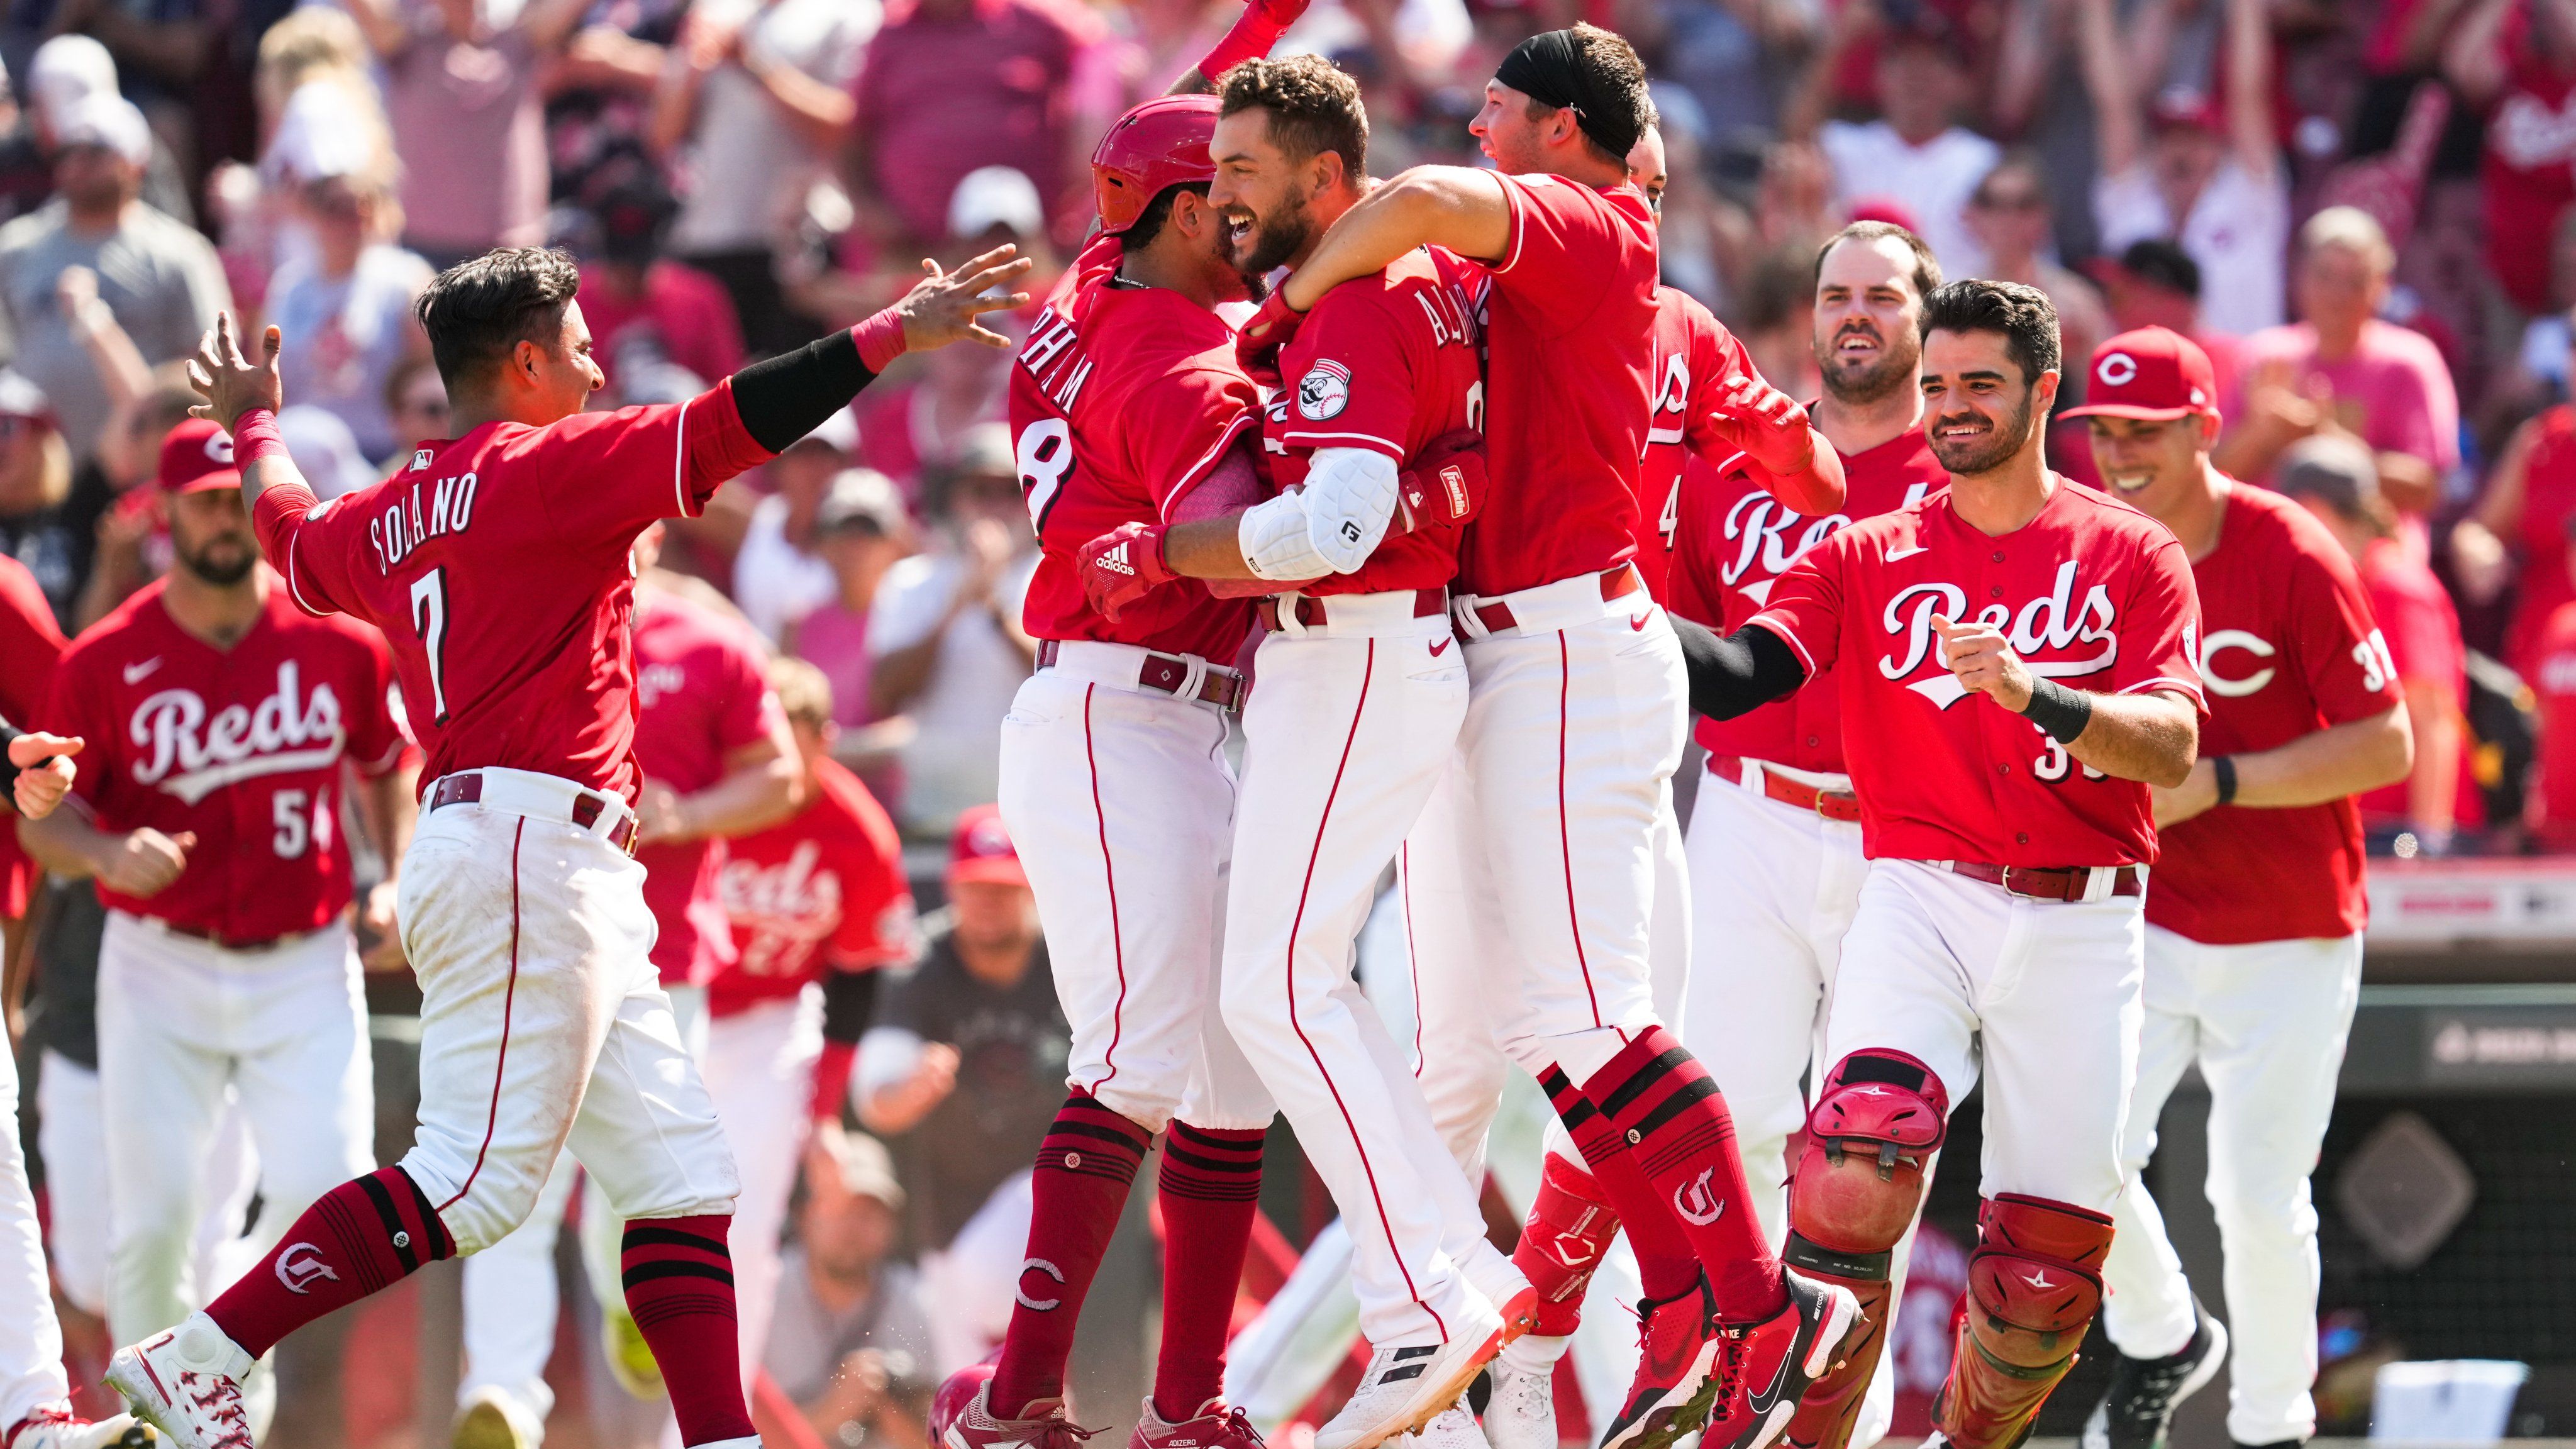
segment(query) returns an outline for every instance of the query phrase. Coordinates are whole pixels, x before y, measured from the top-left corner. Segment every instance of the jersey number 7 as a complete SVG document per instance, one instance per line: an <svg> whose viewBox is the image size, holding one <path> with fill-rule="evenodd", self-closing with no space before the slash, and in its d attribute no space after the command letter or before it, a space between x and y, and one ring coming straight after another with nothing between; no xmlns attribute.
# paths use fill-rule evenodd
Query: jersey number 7
<svg viewBox="0 0 2576 1449"><path fill-rule="evenodd" d="M448 712L443 683L443 647L448 615L443 567L434 567L413 583L410 594L412 620L423 645L433 692L434 722L442 726L447 722Z"/></svg>

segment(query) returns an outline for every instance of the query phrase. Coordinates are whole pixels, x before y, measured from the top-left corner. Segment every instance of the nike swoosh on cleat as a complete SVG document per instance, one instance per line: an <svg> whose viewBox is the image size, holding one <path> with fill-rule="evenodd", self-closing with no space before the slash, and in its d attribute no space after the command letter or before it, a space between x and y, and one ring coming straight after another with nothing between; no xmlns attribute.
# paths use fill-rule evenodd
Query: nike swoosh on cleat
<svg viewBox="0 0 2576 1449"><path fill-rule="evenodd" d="M1781 1357L1773 1379L1768 1385L1748 1398L1748 1408L1757 1418L1767 1415L1779 1402L1793 1363L1799 1355L1794 1351Z"/></svg>

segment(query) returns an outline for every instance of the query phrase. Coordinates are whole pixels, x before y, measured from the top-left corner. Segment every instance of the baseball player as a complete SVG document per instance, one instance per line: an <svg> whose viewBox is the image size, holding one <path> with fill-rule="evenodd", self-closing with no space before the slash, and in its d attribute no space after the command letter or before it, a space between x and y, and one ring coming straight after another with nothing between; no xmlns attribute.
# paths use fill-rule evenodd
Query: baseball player
<svg viewBox="0 0 2576 1449"><path fill-rule="evenodd" d="M1681 1035L1716 1077L1736 1117L1738 1144L1767 1241L1786 1244L1786 1141L1807 1115L1802 1088L1864 872L1858 805L1843 765L1838 689L1809 688L1734 720L1699 723L1709 763L1688 834L1691 927ZM1725 373L1697 364L1663 391L1646 462L1671 476L1672 607L1676 615L1722 632L1740 626L1763 605L1774 582L1809 549L1849 522L1909 505L1948 481L1926 442L1916 378L1923 299L1941 284L1937 264L1917 237L1886 222L1860 222L1831 237L1818 253L1810 339L1825 388L1812 410L1816 427L1842 459L1847 492L1841 508L1808 518L1774 491L1765 470L1696 427ZM1578 1321L1584 1288L1618 1223L1595 1182L1572 1158L1551 1151L1515 1260L1541 1290L1540 1328L1505 1351L1485 1425L1499 1449L1545 1449L1556 1441L1550 1373ZM1786 1437L1801 1447L1822 1443L1826 1415L1860 1410L1862 1399L1841 1389L1874 1382L1858 1444L1877 1439L1893 1409L1893 1377L1872 1375L1879 1339L1846 1341L1844 1365L1809 1391ZM1656 177L1661 149L1641 146L1641 178ZM1683 293L1663 313L1705 316ZM1694 399L1688 410L1661 408L1666 394ZM1690 335L1728 340L1712 319ZM1659 350L1680 363L1693 356L1675 346ZM1901 1293L1901 1262L1884 1292Z"/></svg>
<svg viewBox="0 0 2576 1449"><path fill-rule="evenodd" d="M663 525L645 528L635 543L636 758L644 778L637 804L637 862L645 867L645 899L656 920L652 950L683 1041L705 1070L708 1062L707 981L734 958L715 885L727 837L768 825L795 808L799 777L788 727L765 678L765 650L747 625L656 581ZM573 1180L560 1158L535 1211L500 1243L465 1262L464 1330L468 1367L460 1386L459 1449L483 1449L485 1432L513 1423L532 1446L552 1401L543 1373L555 1339L537 1328L551 1322L559 1297L553 1252ZM717 1103L745 1190L735 1203L735 1237L729 1237L745 1365L759 1363L778 1266L774 1246L785 1214L785 1190L754 1192L734 1126ZM595 1192L581 1200L580 1246L602 1308L603 1357L621 1382L640 1397L659 1398L662 1388L649 1347L616 1287L621 1225ZM764 1190L778 1179L777 1164L764 1158L758 1180Z"/></svg>
<svg viewBox="0 0 2576 1449"><path fill-rule="evenodd" d="M1845 750L1871 865L1843 945L1826 1032L1825 1072L1790 1196L1788 1257L1883 1304L1890 1254L1918 1211L1927 1159L1943 1140L1949 1104L1985 1073L1984 1205L1952 1367L1935 1405L1935 1442L1993 1449L2019 1444L2101 1305L2101 1269L2123 1180L2118 1145L2137 1056L2145 878L2156 848L2148 785L2179 786L2190 775L2201 708L2191 576L2180 544L2146 515L2046 471L2041 437L2058 382L2057 321L2044 293L2015 284L1968 280L1941 287L1924 304L1921 382L1932 445L1951 486L1912 506L1843 528L1782 574L1748 624L1726 638L1694 637L1693 706L1722 720L1779 697L1840 661Z"/></svg>
<svg viewBox="0 0 2576 1449"><path fill-rule="evenodd" d="M45 704L58 658L67 645L42 586L24 564L0 554L0 635L0 716L21 721L37 720ZM29 909L38 872L26 857L13 831L0 831L0 943L14 960L20 931Z"/></svg>
<svg viewBox="0 0 2576 1449"><path fill-rule="evenodd" d="M335 1188L283 1231L280 1248L198 1314L115 1355L107 1381L185 1449L242 1449L241 1374L286 1332L439 1259L480 1249L519 1225L566 1143L628 1225L622 1261L626 1295L664 1373L685 1445L750 1449L725 1236L737 1181L719 1126L648 957L652 924L632 858L634 791L631 542L655 519L699 510L721 481L772 456L843 406L901 351L967 337L1007 346L975 317L1025 300L986 291L1026 270L1005 247L923 280L892 308L796 352L755 364L686 403L581 413L601 379L577 301L578 271L558 252L501 249L442 273L418 304L463 436L422 445L393 477L320 506L284 452L276 427L278 331L270 328L245 360L224 318L191 364L197 384L234 437L262 546L308 612L347 611L387 629L410 723L430 756L426 808L401 870L400 929L422 988L422 1120L402 1163Z"/></svg>
<svg viewBox="0 0 2576 1449"><path fill-rule="evenodd" d="M0 1052L0 1147L0 1449L105 1449L112 1445L149 1443L151 1433L125 1414L95 1423L78 1418L70 1406L60 1326L53 1309L40 1224L18 1132L15 1052ZM85 741L27 730L0 719L0 803L24 821L42 820L59 806L75 781L75 757Z"/></svg>
<svg viewBox="0 0 2576 1449"><path fill-rule="evenodd" d="M992 1376L948 1430L948 1449L1059 1442L1067 1432L1062 1382L1080 1308L1153 1135L1170 1127L1158 1196L1165 1227L1163 1341L1136 1443L1245 1445L1256 1436L1220 1399L1223 1359L1273 1105L1219 1019L1216 952L1236 789L1222 749L1243 684L1231 665L1249 628L1251 605L1188 582L1158 590L1109 616L1086 598L1080 549L1117 527L1215 514L1259 496L1239 443L1257 426L1259 402L1216 307L1247 295L1228 250L1227 223L1207 198L1216 98L1193 94L1150 99L1112 125L1091 158L1102 231L1039 312L1011 378L1010 414L1021 479L1042 550L1022 612L1039 656L1002 726L999 805L1036 897L1072 1042L1067 1099L1036 1154L1031 1227L1009 1327Z"/></svg>
<svg viewBox="0 0 2576 1449"><path fill-rule="evenodd" d="M1608 1427L1609 1449L1706 1425L1711 1444L1758 1446L1775 1434L1807 1380L1825 1369L1855 1310L1849 1295L1785 1277L1750 1213L1725 1209L1745 1194L1725 1106L1708 1074L1660 1022L1648 966L1656 826L1666 815L1684 718L1680 647L1633 564L1653 358L1654 221L1625 166L1652 113L1635 53L1611 32L1583 25L1527 39L1499 67L1473 128L1498 169L1416 167L1354 205L1243 331L1244 356L1275 352L1328 290L1430 244L1485 263L1490 500L1465 537L1454 609L1471 685L1456 788L1441 791L1405 851L1408 875L1437 860L1451 908L1414 937L1500 922L1497 939L1472 951L1481 980L1424 986L1487 1001L1483 1027L1541 1082L1638 1245L1646 1288L1639 1378ZM1840 493L1839 467L1794 407L1734 421L1785 476L1812 470Z"/></svg>
<svg viewBox="0 0 2576 1449"><path fill-rule="evenodd" d="M1450 1165L1412 1070L1352 977L1355 943L1386 869L1453 755L1469 692L1447 609L1461 526L1481 500L1479 339L1463 263L1423 249L1327 293L1278 357L1281 382L1266 413L1262 442L1276 495L1242 512L1175 525L1128 524L1085 547L1086 583L1111 614L1179 576L1268 582L1255 670L1262 684L1245 708L1246 757L1225 916L1224 1017L1353 1227L1354 1277L1372 1360L1345 1407L1316 1432L1319 1449L1366 1449L1442 1415L1506 1338L1528 1323L1530 1287L1488 1241L1475 1194ZM1301 263L1364 186L1367 124L1357 83L1319 56L1245 62L1223 77L1210 200L1233 227L1234 258L1248 274Z"/></svg>
<svg viewBox="0 0 2576 1449"><path fill-rule="evenodd" d="M304 617L260 558L228 437L212 422L188 419L165 439L157 475L172 529L173 567L76 640L60 662L45 715L50 728L95 742L72 808L24 829L32 852L61 876L92 879L108 914L100 950L97 1011L108 1225L107 1324L124 1341L179 1320L211 1294L189 1271L205 1200L205 1164L228 1093L236 1094L261 1162L263 1240L374 1158L372 1077L356 943L344 915L353 897L349 845L340 830L342 792L354 789L385 860L398 861L411 824L414 761L389 697L394 671L382 637L360 622ZM389 889L368 903L386 915Z"/></svg>
<svg viewBox="0 0 2576 1449"><path fill-rule="evenodd" d="M2195 342L2158 326L2113 336L2092 355L2087 403L2066 415L2089 418L2095 460L2110 491L2166 524L2191 558L2202 620L2199 671L2210 700L2199 760L2186 781L2153 797L2162 850L2146 908L2144 1016L2137 1080L2121 1142L2126 1188L2113 1211L2119 1230L2105 1265L2105 1327L2119 1352L2110 1387L2085 1433L2094 1445L2150 1449L2163 1443L2175 1404L2231 1362L2229 1434L2238 1445L2296 1444L2315 1433L2317 1222L2308 1193L2358 992L2366 907L2356 794L2406 777L2413 750L2407 712L2365 592L2343 547L2292 498L2235 483L2209 462L2220 424L2210 360ZM2194 1299L2142 1177L2164 1104L2182 1073L2196 1064L2211 1092L2208 1193L2222 1231L2228 1328Z"/></svg>

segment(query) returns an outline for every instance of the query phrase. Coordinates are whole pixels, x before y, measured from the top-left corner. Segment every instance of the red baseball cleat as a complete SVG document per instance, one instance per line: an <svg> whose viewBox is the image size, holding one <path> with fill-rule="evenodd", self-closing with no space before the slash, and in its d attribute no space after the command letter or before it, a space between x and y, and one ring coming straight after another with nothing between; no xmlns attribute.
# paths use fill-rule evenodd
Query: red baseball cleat
<svg viewBox="0 0 2576 1449"><path fill-rule="evenodd" d="M1229 1406L1220 1398L1211 1398L1201 1405L1196 1416L1176 1424L1163 1421L1150 1395L1146 1399L1137 1425L1129 1442L1129 1449L1265 1449L1264 1441L1241 1409Z"/></svg>

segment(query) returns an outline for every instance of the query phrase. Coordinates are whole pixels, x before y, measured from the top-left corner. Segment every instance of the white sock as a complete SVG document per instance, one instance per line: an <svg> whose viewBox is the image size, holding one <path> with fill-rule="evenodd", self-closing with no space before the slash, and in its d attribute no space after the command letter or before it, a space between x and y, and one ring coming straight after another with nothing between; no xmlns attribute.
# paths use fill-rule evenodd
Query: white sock
<svg viewBox="0 0 2576 1449"><path fill-rule="evenodd" d="M1506 1366L1516 1373L1537 1375L1550 1373L1570 1345L1570 1337L1545 1337L1528 1333L1506 1345L1499 1356Z"/></svg>

